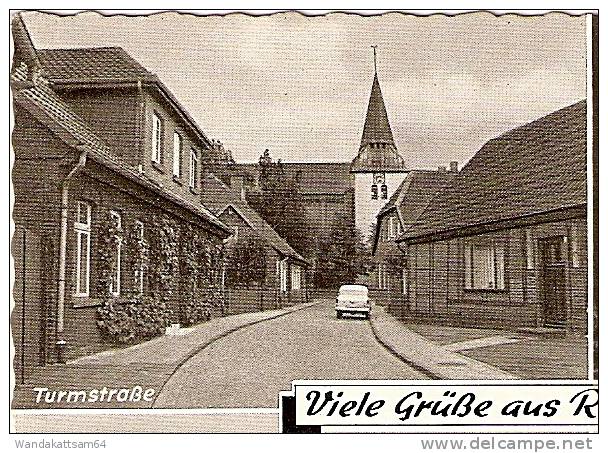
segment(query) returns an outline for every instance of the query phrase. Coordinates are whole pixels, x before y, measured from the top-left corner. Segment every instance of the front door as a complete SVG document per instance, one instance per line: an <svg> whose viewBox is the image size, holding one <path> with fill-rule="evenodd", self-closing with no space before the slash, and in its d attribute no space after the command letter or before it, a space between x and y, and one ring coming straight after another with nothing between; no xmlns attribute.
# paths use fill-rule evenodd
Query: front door
<svg viewBox="0 0 608 453"><path fill-rule="evenodd" d="M566 272L567 250L566 243L563 236L540 240L541 264L541 300L543 304L543 313L544 325L548 327L565 327L567 320L566 287Z"/></svg>

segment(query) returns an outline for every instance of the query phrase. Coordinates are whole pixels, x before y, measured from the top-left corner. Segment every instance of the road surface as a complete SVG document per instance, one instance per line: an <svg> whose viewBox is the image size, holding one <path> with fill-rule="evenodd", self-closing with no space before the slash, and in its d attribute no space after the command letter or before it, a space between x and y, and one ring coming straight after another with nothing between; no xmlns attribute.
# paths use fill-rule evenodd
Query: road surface
<svg viewBox="0 0 608 453"><path fill-rule="evenodd" d="M216 341L187 361L168 381L159 395L154 406L161 408L229 408L234 407L277 408L279 390L290 390L292 380L301 379L425 379L426 377L394 356L375 340L368 320L359 319L336 319L332 301L328 300L318 305L271 320L243 328Z"/></svg>

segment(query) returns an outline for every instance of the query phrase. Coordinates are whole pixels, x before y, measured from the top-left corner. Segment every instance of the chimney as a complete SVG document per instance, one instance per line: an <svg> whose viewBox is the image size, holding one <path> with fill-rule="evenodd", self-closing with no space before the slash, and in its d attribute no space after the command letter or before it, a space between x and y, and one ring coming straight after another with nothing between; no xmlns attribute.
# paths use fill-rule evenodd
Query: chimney
<svg viewBox="0 0 608 453"><path fill-rule="evenodd" d="M456 161L451 161L450 164L450 172L458 172L458 162Z"/></svg>
<svg viewBox="0 0 608 453"><path fill-rule="evenodd" d="M230 176L230 186L233 192L241 201L245 201L245 191L244 176L240 175L236 176Z"/></svg>

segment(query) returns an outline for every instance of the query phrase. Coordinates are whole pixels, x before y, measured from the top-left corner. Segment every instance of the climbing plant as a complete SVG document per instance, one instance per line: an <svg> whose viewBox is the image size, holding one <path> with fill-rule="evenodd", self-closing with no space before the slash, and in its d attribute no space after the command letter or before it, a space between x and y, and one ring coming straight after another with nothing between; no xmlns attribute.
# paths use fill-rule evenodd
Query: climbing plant
<svg viewBox="0 0 608 453"><path fill-rule="evenodd" d="M144 237L134 224L128 235L112 221L111 216L100 224L100 244L99 259L103 304L98 310L98 326L106 338L119 343L130 343L162 334L167 326L176 321L185 326L209 320L213 307L223 304L220 279L223 262L223 244L208 233L188 223L179 224L167 215L150 216L144 230L150 232ZM120 299L111 297L109 289L116 267L115 251L118 239L122 241L122 250L128 259L131 291L126 287ZM145 294L140 294L139 273L145 268L147 286ZM173 305L177 310L170 310Z"/></svg>

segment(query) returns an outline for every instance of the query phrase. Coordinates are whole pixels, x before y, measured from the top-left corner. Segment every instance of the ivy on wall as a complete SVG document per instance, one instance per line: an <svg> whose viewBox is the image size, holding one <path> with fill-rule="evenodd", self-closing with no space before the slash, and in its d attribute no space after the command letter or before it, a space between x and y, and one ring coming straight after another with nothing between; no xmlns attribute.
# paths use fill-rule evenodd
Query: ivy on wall
<svg viewBox="0 0 608 453"><path fill-rule="evenodd" d="M119 343L131 343L147 339L162 334L167 326L175 322L188 326L210 319L213 306L223 306L221 272L223 265L223 244L212 235L195 227L189 223L178 223L167 215L152 216L144 226L145 236L141 237L134 224L127 234L117 226L108 212L100 224L98 261L100 269L99 289L104 301L98 312L98 326L105 337L111 341ZM112 276L117 268L116 248L118 240L122 241L123 264L128 263L129 286L120 298L112 297L110 292ZM140 294L140 270L145 269L144 293Z"/></svg>

